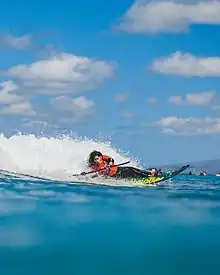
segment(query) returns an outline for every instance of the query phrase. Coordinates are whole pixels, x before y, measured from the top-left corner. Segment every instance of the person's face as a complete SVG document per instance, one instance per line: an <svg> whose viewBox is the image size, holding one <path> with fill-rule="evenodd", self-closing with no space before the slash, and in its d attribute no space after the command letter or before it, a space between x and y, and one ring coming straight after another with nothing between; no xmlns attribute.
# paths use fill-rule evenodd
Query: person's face
<svg viewBox="0 0 220 275"><path fill-rule="evenodd" d="M100 156L95 156L94 161L96 164L100 164L102 161L102 157Z"/></svg>

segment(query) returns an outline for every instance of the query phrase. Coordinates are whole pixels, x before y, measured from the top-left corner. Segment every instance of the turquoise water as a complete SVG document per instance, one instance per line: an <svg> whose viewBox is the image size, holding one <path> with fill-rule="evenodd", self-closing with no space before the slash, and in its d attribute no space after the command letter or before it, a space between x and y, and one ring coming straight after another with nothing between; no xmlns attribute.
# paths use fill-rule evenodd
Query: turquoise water
<svg viewBox="0 0 220 275"><path fill-rule="evenodd" d="M156 187L148 188L105 186L89 186L81 184L68 184L54 181L46 182L35 180L25 180L12 178L8 176L0 179L0 275L27 275L86 274L90 275L126 274L183 275L195 275L220 274L220 178L212 176L204 177L179 175L174 179Z"/></svg>

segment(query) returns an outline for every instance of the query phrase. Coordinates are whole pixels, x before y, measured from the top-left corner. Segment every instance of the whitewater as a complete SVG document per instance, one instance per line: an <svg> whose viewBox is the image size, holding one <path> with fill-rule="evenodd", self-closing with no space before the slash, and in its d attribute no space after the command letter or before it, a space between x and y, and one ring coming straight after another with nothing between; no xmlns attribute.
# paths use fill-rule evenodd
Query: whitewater
<svg viewBox="0 0 220 275"><path fill-rule="evenodd" d="M142 167L147 164L141 164L137 157L128 152L123 152L118 148L114 148L110 142L70 137L38 137L34 135L15 135L8 138L2 134L0 140L0 275L59 275L64 274L97 275L123 274L130 275L148 274L161 275L220 275L219 257L220 253L220 177L212 176L203 177L192 175L181 174L170 180L149 188L119 181L103 182L91 185L85 184L85 179L77 178L76 182L70 175L87 170L86 161L90 152L95 149L99 150L114 157L117 163L131 160L130 166Z"/></svg>
<svg viewBox="0 0 220 275"><path fill-rule="evenodd" d="M0 169L18 173L27 174L38 177L44 177L53 180L74 180L70 175L80 173L84 171L89 171L87 164L88 157L91 151L98 150L114 158L116 164L122 163L128 161L130 161L129 165L137 167L142 167L134 157L125 154L115 148L112 147L110 142L101 142L96 140L92 140L84 138L74 138L66 136L63 136L59 138L38 137L34 135L17 135L6 138L2 133L0 136ZM78 178L78 180L84 180L92 181L91 176ZM112 180L108 182L115 183Z"/></svg>

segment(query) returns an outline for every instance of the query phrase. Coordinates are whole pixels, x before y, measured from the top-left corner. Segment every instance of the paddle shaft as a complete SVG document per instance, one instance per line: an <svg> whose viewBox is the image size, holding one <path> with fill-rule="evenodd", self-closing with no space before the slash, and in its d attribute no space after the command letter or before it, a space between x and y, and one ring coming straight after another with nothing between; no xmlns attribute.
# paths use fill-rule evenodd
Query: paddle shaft
<svg viewBox="0 0 220 275"><path fill-rule="evenodd" d="M106 169L106 167L101 169L100 169L96 171L93 171L85 172L85 174L83 175L90 174L101 171ZM111 166L112 167L119 166L130 163L130 161L129 161L115 165ZM71 176L79 176L83 174L81 173L79 174L74 174Z"/></svg>

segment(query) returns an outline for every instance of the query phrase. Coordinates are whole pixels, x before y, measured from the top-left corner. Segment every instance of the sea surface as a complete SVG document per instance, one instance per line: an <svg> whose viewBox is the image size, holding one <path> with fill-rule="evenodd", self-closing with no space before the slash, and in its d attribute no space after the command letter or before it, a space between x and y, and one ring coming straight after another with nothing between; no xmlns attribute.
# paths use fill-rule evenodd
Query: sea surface
<svg viewBox="0 0 220 275"><path fill-rule="evenodd" d="M174 274L183 275L220 275L220 177L212 176L203 177L199 176L178 175L173 179L152 187L138 186L123 182L100 182L91 186L82 182L74 183L74 178L70 178L70 165L75 166L72 172L78 172L83 169L80 165L82 158L79 153L69 164L71 158L65 160L68 170L61 166L59 171L55 169L58 162L62 163L64 159L54 159L54 167L52 161L55 155L49 157L50 141L28 137L34 145L31 147L26 136L26 142L21 157L18 153L21 146L17 137L17 148L14 144L14 156L10 151L7 139L4 144L0 138L0 147L4 149L6 164L0 172L0 275L50 275L67 274L106 275L110 274L143 275L147 274L158 275L170 275ZM121 156L121 161L128 159L105 145L99 144L102 149L110 150L114 157ZM35 175L32 177L11 173L10 171ZM36 179L37 175L51 178L47 180ZM75 145L67 142L70 149ZM86 143L90 151L95 145L90 146ZM58 144L63 141L54 141ZM9 154L11 159L6 159ZM20 162L16 162L20 156ZM61 173L63 168L63 180ZM84 145L85 155L87 153ZM42 142L44 146L38 144Z"/></svg>

